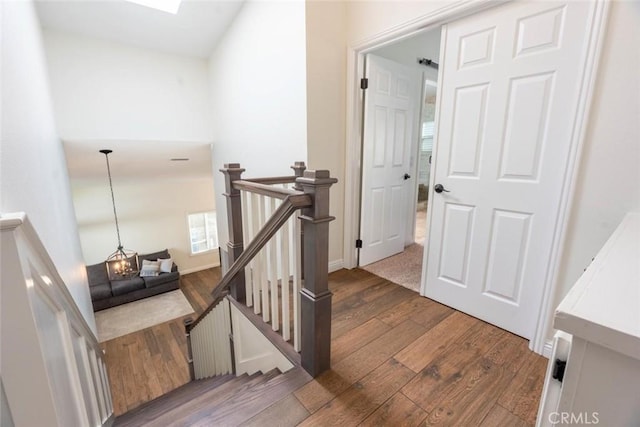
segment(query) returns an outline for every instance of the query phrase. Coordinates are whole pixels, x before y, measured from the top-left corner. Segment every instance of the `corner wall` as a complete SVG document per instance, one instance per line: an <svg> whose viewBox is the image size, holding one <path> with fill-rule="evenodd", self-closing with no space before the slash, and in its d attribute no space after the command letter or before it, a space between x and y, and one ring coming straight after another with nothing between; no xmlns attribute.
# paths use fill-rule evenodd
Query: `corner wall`
<svg viewBox="0 0 640 427"><path fill-rule="evenodd" d="M32 1L2 2L2 47L1 51L2 67L2 108L0 170L0 196L2 213L23 211L27 214L89 326L96 332L95 323L76 223L63 148L55 127L40 28Z"/></svg>
<svg viewBox="0 0 640 427"><path fill-rule="evenodd" d="M306 59L305 38L305 3L297 0L280 2L247 1L244 5L209 60L210 91L212 103L212 121L214 132L213 167L216 172L225 163L239 163L248 170L243 176L252 177L289 175L293 173L290 167L295 161L307 161L306 127L307 123L305 64ZM227 224L223 176L217 172L214 176L218 224ZM219 230L222 249L226 251L227 231L223 225Z"/></svg>

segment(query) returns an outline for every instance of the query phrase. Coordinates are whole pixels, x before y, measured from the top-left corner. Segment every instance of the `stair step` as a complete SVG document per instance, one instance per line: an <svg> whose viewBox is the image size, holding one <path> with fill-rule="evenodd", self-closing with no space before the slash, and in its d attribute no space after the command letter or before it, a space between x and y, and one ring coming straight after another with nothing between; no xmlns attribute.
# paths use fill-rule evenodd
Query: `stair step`
<svg viewBox="0 0 640 427"><path fill-rule="evenodd" d="M165 424L172 423L179 425L200 425L204 426L217 425L237 425L248 420L280 399L287 394L294 391L312 379L302 368L296 367L285 373L274 376L264 381L255 383L250 387L244 387L240 390L214 402L209 402L183 418L168 418L164 420Z"/></svg>
<svg viewBox="0 0 640 427"><path fill-rule="evenodd" d="M192 400L194 395L202 395L223 385L228 382L234 381L237 377L231 374L228 374L190 382L173 390L168 393L153 400L145 403L118 417L115 425L121 426L136 425L142 425L139 423L147 418L151 420L155 418L159 415L184 404ZM128 420L137 420L131 425Z"/></svg>
<svg viewBox="0 0 640 427"><path fill-rule="evenodd" d="M237 396L241 396L264 388L266 384L282 375L278 369L274 369L264 374L258 372L251 375L244 374L240 376L226 375L191 382L185 385L116 418L114 426L150 426L154 425L163 426L178 420L185 425L190 425L199 418L209 416L211 412L227 406L229 402L235 402Z"/></svg>
<svg viewBox="0 0 640 427"><path fill-rule="evenodd" d="M159 398L116 418L114 426L132 426L203 425L236 425L251 418L285 396L312 379L301 367L296 367L282 375L277 368L266 373L245 374L238 377L230 375L191 382Z"/></svg>

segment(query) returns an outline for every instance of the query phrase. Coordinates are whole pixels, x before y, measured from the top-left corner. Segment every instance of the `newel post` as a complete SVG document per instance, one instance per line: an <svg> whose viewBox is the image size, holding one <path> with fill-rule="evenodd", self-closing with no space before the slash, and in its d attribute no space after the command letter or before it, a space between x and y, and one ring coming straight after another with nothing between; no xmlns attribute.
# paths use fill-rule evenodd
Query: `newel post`
<svg viewBox="0 0 640 427"><path fill-rule="evenodd" d="M328 269L329 223L335 218L329 215L329 191L332 184L336 183L337 179L331 178L328 170L306 170L302 178L296 178L296 184L300 185L305 193L311 196L312 202L311 206L302 210L301 218L304 239L303 244L304 259L303 263L304 281L301 291L301 357L302 367L314 377L330 368L331 324L331 302L332 294L328 288Z"/></svg>
<svg viewBox="0 0 640 427"><path fill-rule="evenodd" d="M227 244L228 264L230 266L235 262L243 251L242 207L241 206L241 195L239 190L233 188L233 182L241 179L241 176L245 169L241 168L239 163L224 164L224 168L219 170L225 175L225 191L224 195L227 199L227 212L228 234L229 240ZM240 302L245 303L246 299L245 278L244 270L239 272L231 283L230 289L230 293L233 298Z"/></svg>

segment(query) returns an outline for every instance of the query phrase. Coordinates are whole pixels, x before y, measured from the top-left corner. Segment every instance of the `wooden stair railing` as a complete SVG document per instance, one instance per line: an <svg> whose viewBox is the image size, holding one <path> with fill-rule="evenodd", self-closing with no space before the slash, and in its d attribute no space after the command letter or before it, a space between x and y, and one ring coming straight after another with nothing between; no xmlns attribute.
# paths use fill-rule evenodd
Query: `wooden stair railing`
<svg viewBox="0 0 640 427"><path fill-rule="evenodd" d="M329 222L334 219L329 214L329 188L336 180L325 170L307 171L303 162L297 162L293 167L295 176L244 179L240 178L244 171L239 164L226 164L221 171L225 176L225 191L229 232L228 253L229 268L212 292L215 301L194 321L185 323L189 346L189 354L193 379L193 349L198 346L193 342L195 329L207 319L228 293L238 303L247 304L247 292L245 271L252 261L297 211L301 210L300 218L302 225L300 236L303 255L301 276L305 279L299 292L300 304L300 357L302 368L315 377L330 367L331 308L331 293L328 289L328 242ZM273 199L271 203L272 214L245 248L243 240L243 221L241 191L280 200L278 207ZM274 272L278 270L278 266L271 265L270 291L266 281L261 294L277 292L277 282L288 290L289 274L286 279L277 280ZM294 184L293 189L274 186L282 184ZM274 314L274 329L278 318ZM272 240L271 252L276 247ZM269 322L268 313L263 320Z"/></svg>

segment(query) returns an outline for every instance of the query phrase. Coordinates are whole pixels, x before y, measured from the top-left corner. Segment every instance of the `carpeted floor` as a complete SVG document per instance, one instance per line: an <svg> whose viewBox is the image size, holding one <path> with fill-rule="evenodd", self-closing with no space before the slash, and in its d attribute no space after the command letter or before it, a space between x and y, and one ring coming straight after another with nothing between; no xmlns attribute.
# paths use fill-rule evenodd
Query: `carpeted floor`
<svg viewBox="0 0 640 427"><path fill-rule="evenodd" d="M409 289L419 292L422 269L423 246L419 244L414 244L405 248L404 252L362 267L363 269Z"/></svg>
<svg viewBox="0 0 640 427"><path fill-rule="evenodd" d="M419 209L416 213L415 243L406 247L404 251L398 254L362 267L363 269L409 289L419 292L422 272L422 267L424 248L423 248L426 232L426 201L423 206L419 206Z"/></svg>
<svg viewBox="0 0 640 427"><path fill-rule="evenodd" d="M99 342L103 342L174 319L194 313L193 308L180 289L96 312L95 316Z"/></svg>

